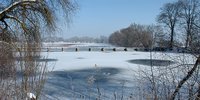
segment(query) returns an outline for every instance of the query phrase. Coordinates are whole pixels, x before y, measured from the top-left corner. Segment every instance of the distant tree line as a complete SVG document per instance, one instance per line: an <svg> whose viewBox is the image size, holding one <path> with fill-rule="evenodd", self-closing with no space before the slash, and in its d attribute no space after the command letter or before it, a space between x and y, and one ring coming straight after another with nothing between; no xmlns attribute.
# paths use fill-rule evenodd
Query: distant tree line
<svg viewBox="0 0 200 100"><path fill-rule="evenodd" d="M117 46L130 47L139 47L148 48L148 49L152 47L168 47L170 41L166 38L168 38L166 34L164 32L162 27L157 25L145 25L135 24L136 23L132 24L129 27L125 28L122 29L111 34L109 38L109 43L110 43ZM175 43L181 45L178 41L175 41Z"/></svg>
<svg viewBox="0 0 200 100"><path fill-rule="evenodd" d="M152 31L151 26L148 26L136 24L131 24L129 27L122 29L113 33L109 38L109 43L113 44L114 45L122 46L127 47L145 47L147 48L151 46L153 42L153 29Z"/></svg>
<svg viewBox="0 0 200 100"><path fill-rule="evenodd" d="M163 46L172 49L175 47L181 47L186 49L199 51L200 45L200 1L198 0L177 0L177 1L169 3L164 4L162 8L159 10L161 10L156 19L158 23L158 25L145 25L133 24L128 27L115 32L110 35L109 39L109 43L120 46L131 47L145 47L145 48L153 46Z"/></svg>
<svg viewBox="0 0 200 100"><path fill-rule="evenodd" d="M44 43L45 42L75 42L76 44L76 42L91 43L108 43L108 38L105 36L101 36L96 38L94 37L90 37L86 36L80 37L77 36L66 39L62 38L63 37L59 37L53 36L55 37L50 36L52 37L46 37L42 39Z"/></svg>

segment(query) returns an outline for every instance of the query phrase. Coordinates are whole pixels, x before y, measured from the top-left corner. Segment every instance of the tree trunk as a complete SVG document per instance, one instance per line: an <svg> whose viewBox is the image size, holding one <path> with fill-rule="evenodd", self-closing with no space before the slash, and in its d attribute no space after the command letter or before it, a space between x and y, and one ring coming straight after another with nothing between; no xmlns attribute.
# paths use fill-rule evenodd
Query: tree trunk
<svg viewBox="0 0 200 100"><path fill-rule="evenodd" d="M196 100L200 100L200 84L199 84L197 96L195 99Z"/></svg>
<svg viewBox="0 0 200 100"><path fill-rule="evenodd" d="M189 46L189 34L187 34L185 46L185 48L186 50Z"/></svg>
<svg viewBox="0 0 200 100"><path fill-rule="evenodd" d="M170 39L171 37L170 44L170 49L172 50L173 49L174 39L174 28L171 28L171 34Z"/></svg>
<svg viewBox="0 0 200 100"><path fill-rule="evenodd" d="M174 100L177 94L181 88L184 83L191 77L196 70L198 66L198 65L200 62L200 57L199 55L193 67L187 74L178 84L175 90L171 96L170 100Z"/></svg>

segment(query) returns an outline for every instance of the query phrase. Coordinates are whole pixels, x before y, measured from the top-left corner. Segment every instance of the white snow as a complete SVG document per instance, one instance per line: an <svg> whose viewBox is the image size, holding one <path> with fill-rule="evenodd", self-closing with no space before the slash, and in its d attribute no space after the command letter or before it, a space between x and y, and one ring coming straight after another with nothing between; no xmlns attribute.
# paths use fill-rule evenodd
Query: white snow
<svg viewBox="0 0 200 100"><path fill-rule="evenodd" d="M144 68L149 68L149 66L147 65L136 64L127 62L131 60L144 59L150 59L150 54L149 52L123 51L111 52L113 51L103 51L105 52L99 51L94 52L84 51L77 52L57 52L43 53L43 55L47 55L49 59L58 59L55 61L49 62L49 65L51 65L50 70L52 67L52 65L55 65L53 70L45 87L46 89L47 97L61 99L66 98L64 99L77 98L81 99L83 95L86 99L86 97L90 97L90 93L93 94L91 97L97 97L96 90L96 85L88 85L87 80L94 81L99 81L99 85L101 92L104 92L104 99L111 99L112 95L109 98L109 94L112 94L117 91L120 90L119 92L121 93L122 84L125 84L126 88L126 92L132 91L134 87L134 73L138 71L139 69ZM188 54L168 53L160 53L152 52L153 59L164 60L171 60L177 63L184 63L181 61L185 60L188 63L194 63L195 58ZM89 89L92 88L92 90Z"/></svg>
<svg viewBox="0 0 200 100"><path fill-rule="evenodd" d="M89 52L85 51L83 52L52 52L48 54L48 58L50 58L57 59L54 69L54 71L73 70L89 68L94 68L96 64L96 66L101 68L102 67L112 67L116 68L129 69L129 68L134 69L139 65L137 64L129 63L128 60L141 59L150 59L150 53L148 52L126 52L122 51L118 52ZM187 63L193 63L192 56L185 54L186 55L170 53L165 54L161 53L154 53L153 51L153 59L157 59L172 60L178 62L180 62L181 59L186 59L185 61L191 61ZM188 59L192 59L190 60L186 60ZM182 57L186 56L185 57L185 58Z"/></svg>
<svg viewBox="0 0 200 100"><path fill-rule="evenodd" d="M36 96L32 93L27 93L27 96L29 98L26 100L32 99L30 100L36 100Z"/></svg>

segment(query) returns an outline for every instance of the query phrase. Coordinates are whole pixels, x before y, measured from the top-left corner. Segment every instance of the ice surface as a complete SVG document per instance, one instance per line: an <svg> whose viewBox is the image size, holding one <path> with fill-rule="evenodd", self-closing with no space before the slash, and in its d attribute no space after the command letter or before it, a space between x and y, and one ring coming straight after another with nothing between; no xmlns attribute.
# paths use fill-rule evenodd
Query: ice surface
<svg viewBox="0 0 200 100"><path fill-rule="evenodd" d="M102 52L100 51L96 52L81 51L77 52L57 52L43 53L44 56L48 56L48 59L57 59L48 63L50 71L53 65L53 70L48 75L48 79L45 85L44 93L46 94L46 98L54 100L54 99L65 100L74 98L83 100L87 100L89 99L94 100L100 98L106 100L110 100L115 98L115 96L120 99L123 95L125 99L132 97L138 100L139 96L132 91L136 90L135 77L134 73L138 71L139 69L144 68L149 68L148 64L133 63L129 61L136 60L141 60L141 59L145 61L150 59L150 52L122 51L114 52L110 51L106 51ZM187 54L167 53L160 53L152 52L152 58L159 61L161 60L174 61L172 64L181 63L182 59L186 59L187 63L195 63L191 56Z"/></svg>

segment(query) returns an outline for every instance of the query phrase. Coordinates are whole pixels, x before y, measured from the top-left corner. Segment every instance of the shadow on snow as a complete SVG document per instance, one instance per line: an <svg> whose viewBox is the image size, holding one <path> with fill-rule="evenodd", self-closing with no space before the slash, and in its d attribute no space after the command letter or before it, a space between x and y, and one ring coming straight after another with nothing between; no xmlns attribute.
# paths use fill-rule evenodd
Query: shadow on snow
<svg viewBox="0 0 200 100"><path fill-rule="evenodd" d="M125 89L127 93L130 88L131 91L130 87L125 87L123 84L124 79L116 78L112 77L115 75L119 73L120 73L121 70L116 68L94 68L92 69L73 70L71 71L56 71L50 72L48 76L48 80L46 82L44 92L49 96L53 97L54 99L57 98L57 99L61 97L65 98L69 98L88 99L86 100L91 99L93 100L98 98L105 99L114 99L113 96L113 95L116 91L119 92L117 96L116 94L116 97L121 98L122 95L128 95L128 93L124 94L122 94Z"/></svg>

